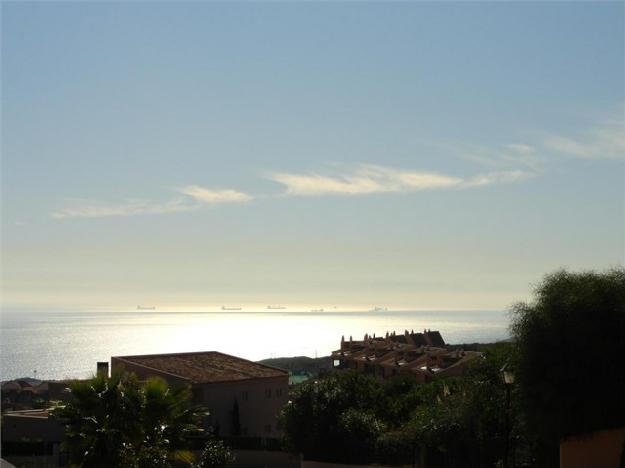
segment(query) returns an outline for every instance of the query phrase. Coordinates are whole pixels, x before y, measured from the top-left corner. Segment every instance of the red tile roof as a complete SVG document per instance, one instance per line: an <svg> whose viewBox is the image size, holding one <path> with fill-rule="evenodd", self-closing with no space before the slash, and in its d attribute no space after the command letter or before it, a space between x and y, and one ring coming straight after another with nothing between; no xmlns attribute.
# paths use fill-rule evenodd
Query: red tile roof
<svg viewBox="0 0 625 468"><path fill-rule="evenodd" d="M235 381L260 378L283 377L288 377L288 372L283 370L237 357L214 351L199 352L130 356L119 356L114 358L122 362L126 362L173 375L195 383L206 383Z"/></svg>

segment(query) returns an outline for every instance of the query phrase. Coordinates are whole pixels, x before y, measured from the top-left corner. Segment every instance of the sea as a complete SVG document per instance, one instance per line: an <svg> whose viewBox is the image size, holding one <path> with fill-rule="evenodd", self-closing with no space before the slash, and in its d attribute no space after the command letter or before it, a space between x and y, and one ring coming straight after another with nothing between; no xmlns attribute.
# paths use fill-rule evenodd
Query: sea
<svg viewBox="0 0 625 468"><path fill-rule="evenodd" d="M509 338L509 317L508 311L315 311L307 312L283 310L259 311L177 312L139 310L135 311L61 311L3 310L0 319L0 381L26 377L45 379L85 378L94 375L97 361L109 361L112 356L216 350L255 361L275 357L300 356L320 357L328 355L340 346L341 337L362 339L365 333L382 337L387 331L401 333L407 330L421 331L428 329L440 331L445 341L450 344L495 342Z"/></svg>

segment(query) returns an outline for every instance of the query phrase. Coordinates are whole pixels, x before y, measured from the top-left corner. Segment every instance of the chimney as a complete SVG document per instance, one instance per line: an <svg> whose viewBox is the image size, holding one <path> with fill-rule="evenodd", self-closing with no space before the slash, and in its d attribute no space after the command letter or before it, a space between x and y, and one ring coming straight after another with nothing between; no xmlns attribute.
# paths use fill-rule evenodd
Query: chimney
<svg viewBox="0 0 625 468"><path fill-rule="evenodd" d="M109 376L109 363L106 361L102 362L97 362L97 375L100 376L100 375L108 378Z"/></svg>
<svg viewBox="0 0 625 468"><path fill-rule="evenodd" d="M405 334L406 336L406 344L409 344L414 346L414 339L413 341L412 336L409 332L408 334L408 330L407 329Z"/></svg>

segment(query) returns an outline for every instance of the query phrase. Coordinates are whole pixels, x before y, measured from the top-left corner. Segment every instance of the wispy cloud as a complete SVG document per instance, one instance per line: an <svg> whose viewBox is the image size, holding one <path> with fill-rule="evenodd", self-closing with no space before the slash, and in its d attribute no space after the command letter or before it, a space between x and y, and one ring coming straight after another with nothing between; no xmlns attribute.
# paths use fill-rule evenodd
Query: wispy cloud
<svg viewBox="0 0 625 468"><path fill-rule="evenodd" d="M58 219L69 218L87 218L120 217L188 212L200 209L203 205L213 205L227 203L239 203L248 201L252 199L250 195L234 190L212 190L193 185L176 190L183 195L162 203L139 199L132 199L119 203L113 203L103 202L86 199L69 199L66 206L50 215L54 218Z"/></svg>
<svg viewBox="0 0 625 468"><path fill-rule="evenodd" d="M535 152L535 148L532 146L527 144L517 143L507 144L506 148L514 153L524 155L532 154Z"/></svg>
<svg viewBox="0 0 625 468"><path fill-rule="evenodd" d="M285 186L285 193L289 195L304 196L337 195L363 195L379 193L408 192L457 188L467 188L516 181L529 174L521 170L513 171L493 172L466 179L459 177L437 173L398 169L375 165L361 165L351 173L332 176L314 174L282 173L274 173L269 175L270 179Z"/></svg>
<svg viewBox="0 0 625 468"><path fill-rule="evenodd" d="M155 203L145 200L127 200L121 203L108 203L85 199L73 199L67 206L51 214L53 218L59 219L75 217L90 218L94 218L118 216L129 216L151 214L160 214L190 211L198 208L198 205L193 205L182 199L177 199L164 203Z"/></svg>
<svg viewBox="0 0 625 468"><path fill-rule="evenodd" d="M499 170L503 172L512 172L519 168L524 168L528 171L536 174L542 172L543 168L543 159L539 153L539 149L532 145L525 143L512 143L496 147L462 146L455 147L451 150L462 158L472 161L486 167Z"/></svg>
<svg viewBox="0 0 625 468"><path fill-rule="evenodd" d="M178 189L179 192L192 198L200 203L207 204L234 203L238 203L250 201L252 197L245 193L238 191L229 189L225 190L212 190L194 185L191 185Z"/></svg>
<svg viewBox="0 0 625 468"><path fill-rule="evenodd" d="M508 171L499 171L480 174L469 179L463 182L463 187L474 187L485 186L495 184L509 183L516 182L534 175L533 173L521 170L512 170Z"/></svg>
<svg viewBox="0 0 625 468"><path fill-rule="evenodd" d="M574 138L560 135L555 135L547 137L544 143L547 148L561 154L573 157L587 159L625 159L625 119L621 116L608 120L601 125L581 134L580 136Z"/></svg>

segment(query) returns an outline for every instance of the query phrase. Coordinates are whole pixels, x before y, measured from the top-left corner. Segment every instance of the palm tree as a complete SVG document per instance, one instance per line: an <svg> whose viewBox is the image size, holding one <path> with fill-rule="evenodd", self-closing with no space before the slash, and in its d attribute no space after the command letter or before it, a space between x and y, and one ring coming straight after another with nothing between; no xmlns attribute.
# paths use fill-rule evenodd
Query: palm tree
<svg viewBox="0 0 625 468"><path fill-rule="evenodd" d="M203 408L191 406L189 387L170 387L161 379L153 378L141 383L134 374L115 373L111 378L99 375L87 381L77 381L70 386L72 397L71 402L55 411L66 423L66 444L73 462L82 467L101 467L156 468L170 466L173 460L192 463L192 455L185 450L187 436L200 431L200 419L208 413Z"/></svg>

